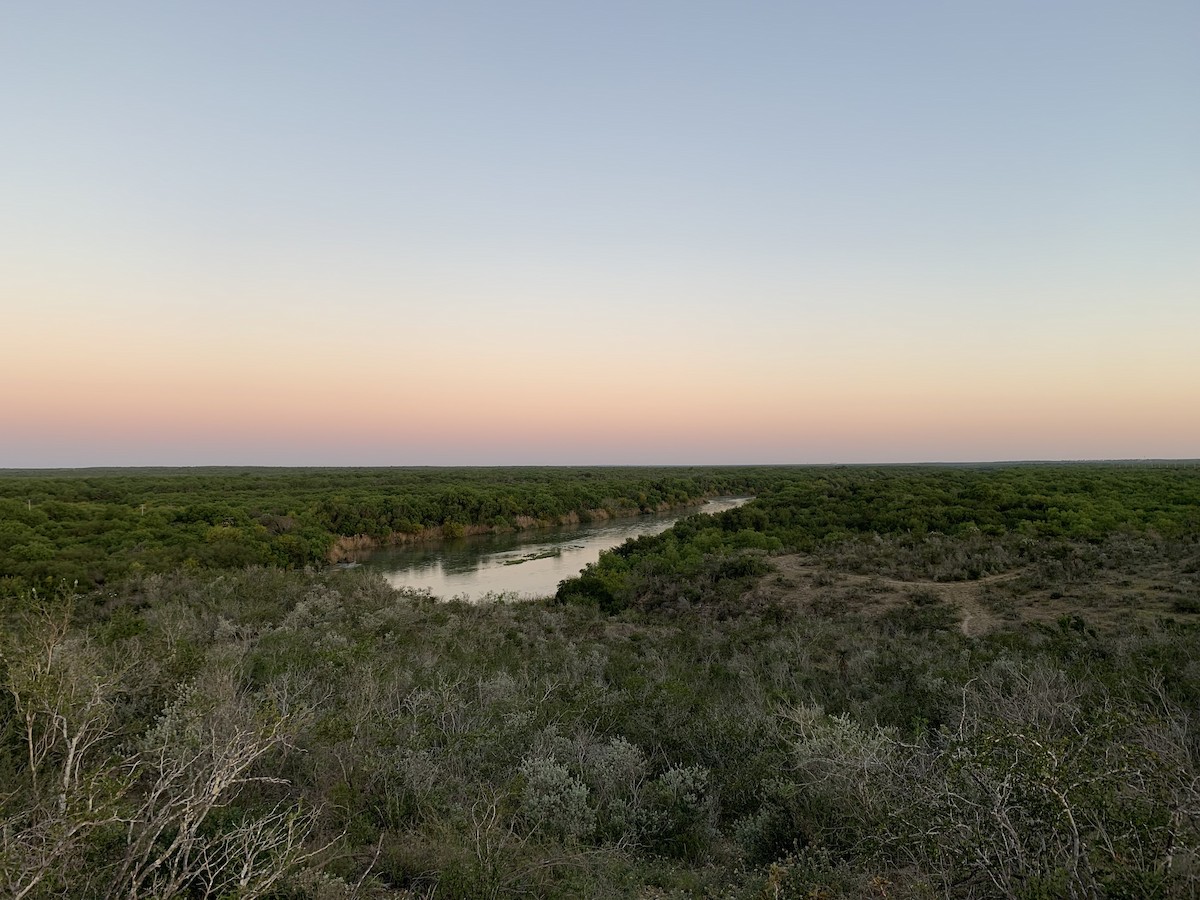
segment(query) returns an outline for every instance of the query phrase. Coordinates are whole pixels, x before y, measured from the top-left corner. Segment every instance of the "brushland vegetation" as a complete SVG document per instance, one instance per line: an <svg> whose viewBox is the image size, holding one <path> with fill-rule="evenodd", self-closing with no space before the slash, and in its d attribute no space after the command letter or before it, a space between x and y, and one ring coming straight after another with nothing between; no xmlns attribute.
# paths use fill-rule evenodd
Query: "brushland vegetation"
<svg viewBox="0 0 1200 900"><path fill-rule="evenodd" d="M1200 465L760 469L753 503L621 546L544 601L468 605L395 590L365 572L251 567L146 566L94 589L29 587L5 600L0 680L0 895L16 897L732 897L1195 897L1200 881Z"/></svg>
<svg viewBox="0 0 1200 900"><path fill-rule="evenodd" d="M340 544L361 549L413 539L432 539L666 510L700 503L705 497L749 491L756 482L770 480L770 470L751 468L561 468L517 467L466 469L414 468L374 469L196 469L0 471L0 596L18 594L62 580L90 588L137 573L177 567L228 569L254 565L300 568L335 562Z"/></svg>

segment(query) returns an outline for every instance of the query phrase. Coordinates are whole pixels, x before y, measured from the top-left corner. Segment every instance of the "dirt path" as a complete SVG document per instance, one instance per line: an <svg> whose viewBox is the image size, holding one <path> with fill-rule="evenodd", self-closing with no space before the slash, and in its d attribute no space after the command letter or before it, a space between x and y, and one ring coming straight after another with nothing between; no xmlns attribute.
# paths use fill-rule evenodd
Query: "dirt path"
<svg viewBox="0 0 1200 900"><path fill-rule="evenodd" d="M881 593L879 608L884 609L897 607L899 597L884 598L883 594L901 594L919 591L930 593L940 601L956 607L961 615L960 628L965 635L972 636L987 632L998 624L997 617L987 609L979 597L986 586L1010 580L1022 574L1020 570L988 576L971 581L951 582L893 579L841 572L811 563L805 556L785 555L770 559L788 586L782 588L781 599L792 598L801 603L809 603L820 593L834 594L849 587L864 588Z"/></svg>

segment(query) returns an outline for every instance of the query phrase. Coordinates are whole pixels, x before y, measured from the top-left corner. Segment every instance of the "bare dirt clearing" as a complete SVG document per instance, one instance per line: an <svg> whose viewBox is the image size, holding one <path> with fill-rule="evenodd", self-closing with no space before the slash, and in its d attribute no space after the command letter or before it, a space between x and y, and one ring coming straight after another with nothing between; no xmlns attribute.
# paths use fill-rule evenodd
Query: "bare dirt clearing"
<svg viewBox="0 0 1200 900"><path fill-rule="evenodd" d="M1133 567L1139 571L1104 569L1082 578L1048 579L1032 566L964 581L909 580L836 570L802 553L771 557L775 572L763 577L748 594L747 601L792 604L822 615L883 615L890 612L939 608L950 612L964 636L980 636L1015 621L1053 622L1066 615L1085 615L1090 622L1115 627L1168 615L1186 619L1200 618L1192 600L1198 593L1196 580L1170 566L1149 564Z"/></svg>

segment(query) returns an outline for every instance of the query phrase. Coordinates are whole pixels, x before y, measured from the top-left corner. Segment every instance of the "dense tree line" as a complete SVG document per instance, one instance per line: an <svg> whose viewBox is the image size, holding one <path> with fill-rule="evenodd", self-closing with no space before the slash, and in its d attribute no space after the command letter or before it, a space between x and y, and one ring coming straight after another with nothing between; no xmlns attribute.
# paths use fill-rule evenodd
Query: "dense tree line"
<svg viewBox="0 0 1200 900"><path fill-rule="evenodd" d="M717 494L752 490L755 483L779 476L760 469L675 468L551 468L298 470L294 469L92 470L52 472L12 471L0 473L0 597L63 578L89 587L139 571L159 571L186 564L205 568L234 568L251 564L293 567L325 564L336 537L362 535L377 539L435 529L459 534L465 525L508 530L520 523L550 524L570 516L634 513L684 505Z"/></svg>
<svg viewBox="0 0 1200 900"><path fill-rule="evenodd" d="M714 605L738 599L752 579L767 571L766 553L783 551L817 553L830 563L840 555L846 565L879 569L907 561L905 572L942 580L972 579L1028 563L1063 550L1070 542L1098 542L1113 534L1148 532L1168 538L1200 534L1200 465L1063 465L974 467L848 467L796 470L787 478L760 486L758 501L718 516L689 516L662 534L642 537L605 554L577 578L561 584L560 599L593 602L610 611L636 605L660 606L674 602Z"/></svg>
<svg viewBox="0 0 1200 900"><path fill-rule="evenodd" d="M1022 528L1035 535L1094 538L1120 528L1152 528L1164 533L1196 528L1200 498L1196 467L1163 464L1156 466L1123 465L954 467L849 467L357 469L243 469L23 471L0 472L0 597L63 579L89 587L139 571L161 571L180 565L230 569L251 564L294 567L324 564L337 537L361 535L376 539L438 530L457 535L466 526L506 529L525 523L552 524L570 516L648 512L720 494L754 493L764 500L742 516L768 516L750 527L789 547L802 548L859 534L1010 534ZM741 518L723 527L744 530Z"/></svg>

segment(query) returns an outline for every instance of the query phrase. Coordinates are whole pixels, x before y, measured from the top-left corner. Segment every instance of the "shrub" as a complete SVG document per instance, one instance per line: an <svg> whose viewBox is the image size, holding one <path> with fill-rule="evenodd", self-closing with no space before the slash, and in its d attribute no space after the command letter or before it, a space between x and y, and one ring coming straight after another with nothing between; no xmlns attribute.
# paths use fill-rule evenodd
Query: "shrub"
<svg viewBox="0 0 1200 900"><path fill-rule="evenodd" d="M589 788L570 773L566 767L548 757L537 755L523 758L520 768L523 784L521 803L522 815L531 830L568 840L584 838L590 834L595 826L595 812L588 804Z"/></svg>
<svg viewBox="0 0 1200 900"><path fill-rule="evenodd" d="M707 769L697 766L675 766L649 785L643 823L643 833L649 849L662 854L694 862L702 858L709 847L715 831L716 804L708 789L709 773Z"/></svg>

